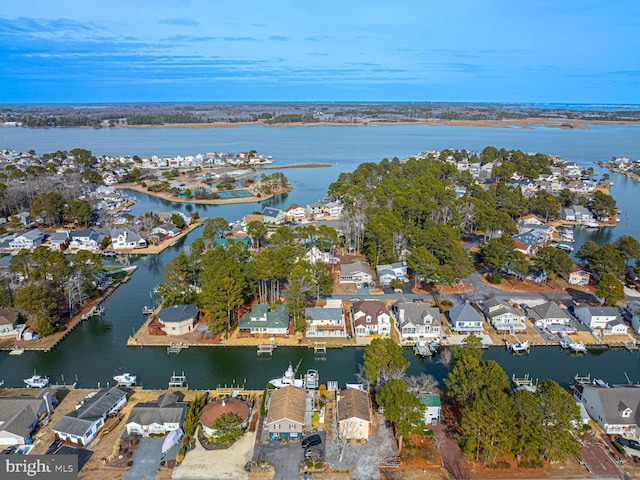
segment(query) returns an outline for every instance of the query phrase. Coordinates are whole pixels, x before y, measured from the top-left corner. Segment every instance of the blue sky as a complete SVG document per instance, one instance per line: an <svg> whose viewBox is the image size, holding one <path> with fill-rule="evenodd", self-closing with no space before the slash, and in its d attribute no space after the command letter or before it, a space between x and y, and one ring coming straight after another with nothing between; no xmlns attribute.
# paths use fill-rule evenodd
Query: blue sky
<svg viewBox="0 0 640 480"><path fill-rule="evenodd" d="M563 0L400 0L392 1L326 0L319 2L287 1L111 0L102 2L69 0L4 1L0 14L0 104L23 103L163 102L218 101L255 102L266 101L400 101L640 103L640 1Z"/></svg>

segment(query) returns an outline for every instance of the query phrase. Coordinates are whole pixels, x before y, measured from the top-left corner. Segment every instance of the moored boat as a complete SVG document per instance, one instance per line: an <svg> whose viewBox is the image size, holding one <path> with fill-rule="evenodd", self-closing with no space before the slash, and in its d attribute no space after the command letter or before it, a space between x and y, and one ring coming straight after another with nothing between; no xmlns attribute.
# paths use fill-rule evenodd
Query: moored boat
<svg viewBox="0 0 640 480"><path fill-rule="evenodd" d="M268 383L272 384L276 389L285 387L286 386L293 386L297 388L304 388L304 379L300 378L301 379L295 379L295 372L290 362L288 367L282 376L278 378L271 379Z"/></svg>
<svg viewBox="0 0 640 480"><path fill-rule="evenodd" d="M414 349L415 353L417 356L424 357L429 356L431 353L429 347L425 341L419 341L415 343Z"/></svg>
<svg viewBox="0 0 640 480"><path fill-rule="evenodd" d="M514 353L528 353L529 349L529 344L528 340L523 342L515 343L508 343L506 344L507 348L508 349L512 351Z"/></svg>
<svg viewBox="0 0 640 480"><path fill-rule="evenodd" d="M136 385L137 381L137 376L129 373L122 373L124 374L114 376L113 379L120 385L129 386Z"/></svg>
<svg viewBox="0 0 640 480"><path fill-rule="evenodd" d="M31 377L23 380L25 384L26 384L28 388L43 388L49 385L49 379L50 378L35 374Z"/></svg>

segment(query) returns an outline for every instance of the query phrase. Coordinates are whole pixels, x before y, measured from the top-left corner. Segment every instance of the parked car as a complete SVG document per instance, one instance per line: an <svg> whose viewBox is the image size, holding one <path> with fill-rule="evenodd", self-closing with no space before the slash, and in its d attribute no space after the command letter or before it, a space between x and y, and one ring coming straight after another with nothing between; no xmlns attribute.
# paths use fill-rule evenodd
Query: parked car
<svg viewBox="0 0 640 480"><path fill-rule="evenodd" d="M320 445L322 442L320 435L316 434L312 434L302 440L301 444L304 449L306 449L313 446Z"/></svg>
<svg viewBox="0 0 640 480"><path fill-rule="evenodd" d="M618 443L624 447L640 451L640 444L637 440L629 439L623 437L619 437L617 440Z"/></svg>
<svg viewBox="0 0 640 480"><path fill-rule="evenodd" d="M310 447L306 449L304 453L304 457L307 458L321 459L323 455L323 451L320 447L316 446L312 447Z"/></svg>

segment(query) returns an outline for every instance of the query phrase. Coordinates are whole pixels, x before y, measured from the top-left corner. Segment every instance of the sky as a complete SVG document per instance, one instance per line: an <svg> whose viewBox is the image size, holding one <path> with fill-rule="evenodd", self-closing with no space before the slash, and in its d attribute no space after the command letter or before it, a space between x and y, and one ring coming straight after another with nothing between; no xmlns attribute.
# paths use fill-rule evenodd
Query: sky
<svg viewBox="0 0 640 480"><path fill-rule="evenodd" d="M392 1L328 0L313 2L278 0L112 0L99 2L82 0L16 0L3 2L0 12L0 104L35 103L190 102L491 102L640 104L640 0L396 0Z"/></svg>

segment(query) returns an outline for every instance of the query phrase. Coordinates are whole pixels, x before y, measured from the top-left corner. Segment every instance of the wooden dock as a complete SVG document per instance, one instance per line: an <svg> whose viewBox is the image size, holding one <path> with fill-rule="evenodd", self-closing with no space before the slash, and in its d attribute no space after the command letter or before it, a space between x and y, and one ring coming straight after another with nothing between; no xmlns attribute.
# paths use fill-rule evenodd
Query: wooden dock
<svg viewBox="0 0 640 480"><path fill-rule="evenodd" d="M277 343L272 343L268 344L259 344L257 348L257 354L260 355L264 353L268 353L269 355L273 355L273 350L277 348Z"/></svg>
<svg viewBox="0 0 640 480"><path fill-rule="evenodd" d="M314 354L326 354L327 350L327 342L315 342L313 346L314 352Z"/></svg>
<svg viewBox="0 0 640 480"><path fill-rule="evenodd" d="M178 342L178 343L171 342L167 348L167 354L176 353L174 354L179 354L181 350L188 348L189 348L189 345L182 342Z"/></svg>

